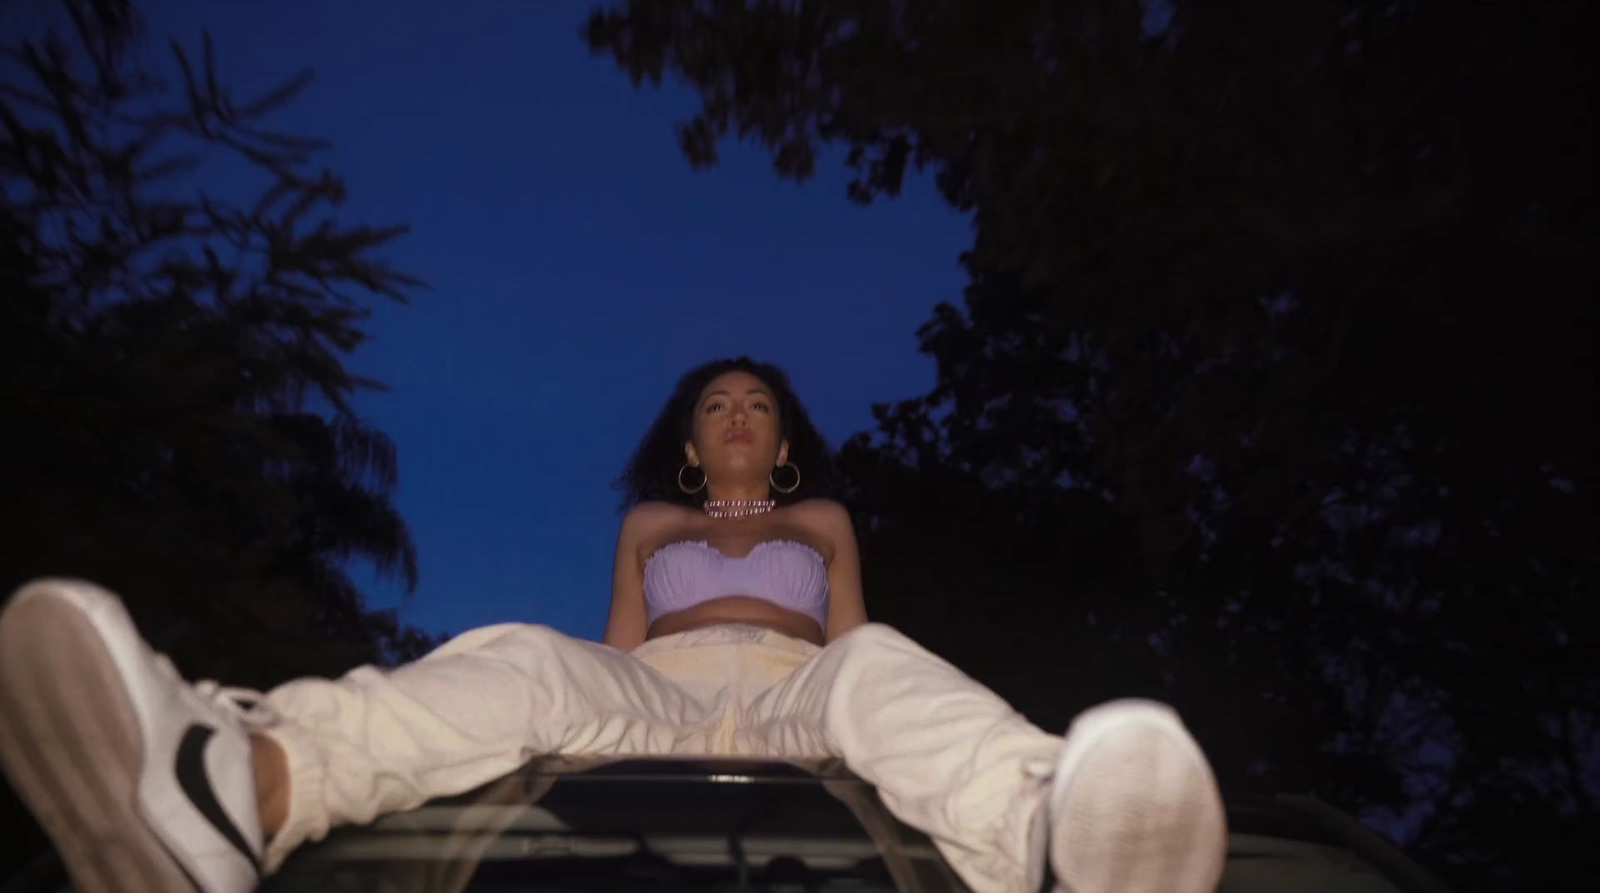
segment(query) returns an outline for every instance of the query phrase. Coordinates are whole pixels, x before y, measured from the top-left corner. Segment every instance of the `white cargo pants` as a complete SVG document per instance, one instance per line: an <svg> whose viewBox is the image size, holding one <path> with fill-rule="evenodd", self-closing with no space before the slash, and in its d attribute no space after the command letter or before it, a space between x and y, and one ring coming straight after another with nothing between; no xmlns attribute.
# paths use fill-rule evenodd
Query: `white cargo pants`
<svg viewBox="0 0 1600 893"><path fill-rule="evenodd" d="M890 627L868 623L824 647L745 624L718 626L654 639L630 653L531 624L502 624L467 631L415 663L392 670L361 667L336 680L302 679L268 692L246 720L283 747L289 764L290 802L287 820L268 845L267 868L273 871L298 843L322 838L333 824L360 823L487 783L538 755L678 755L836 757L876 788L893 814L927 834L976 893L1010 893L1027 889L1045 790L1027 768L1053 765L1062 740L1037 729L992 692Z"/></svg>

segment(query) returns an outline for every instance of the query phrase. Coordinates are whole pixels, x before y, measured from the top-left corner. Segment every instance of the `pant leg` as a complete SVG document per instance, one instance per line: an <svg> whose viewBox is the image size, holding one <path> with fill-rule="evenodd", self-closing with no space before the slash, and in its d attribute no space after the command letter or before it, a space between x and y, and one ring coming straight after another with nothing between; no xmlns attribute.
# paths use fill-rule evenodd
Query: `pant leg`
<svg viewBox="0 0 1600 893"><path fill-rule="evenodd" d="M978 893L1014 893L1038 885L1046 784L1039 780L1054 764L1063 740L1038 729L988 689L890 627L870 623L836 639L786 678L755 698L741 716L737 738L740 752L778 756L836 756L863 779L875 785L887 806L899 819L929 835L962 878Z"/></svg>
<svg viewBox="0 0 1600 893"><path fill-rule="evenodd" d="M246 722L281 745L289 761L290 803L287 820L268 845L266 864L270 872L302 841L321 839L333 824L369 822L379 815L414 807L430 799L467 791L513 770L533 756L556 753L638 755L702 750L707 736L704 705L631 654L537 625L501 624L467 631L418 661L393 670L361 666L337 680L300 679L271 690L246 716Z"/></svg>

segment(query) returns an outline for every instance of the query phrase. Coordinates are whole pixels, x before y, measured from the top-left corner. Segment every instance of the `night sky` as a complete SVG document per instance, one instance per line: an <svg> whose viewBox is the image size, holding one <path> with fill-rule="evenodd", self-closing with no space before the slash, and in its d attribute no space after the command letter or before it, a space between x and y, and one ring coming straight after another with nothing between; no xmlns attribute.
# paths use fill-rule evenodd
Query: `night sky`
<svg viewBox="0 0 1600 893"><path fill-rule="evenodd" d="M730 145L714 171L693 172L679 152L672 125L698 107L695 95L674 85L636 90L609 58L591 57L578 32L592 1L382 0L271 3L143 1L154 49L173 36L198 52L202 28L215 37L222 78L242 101L309 65L318 75L305 94L269 119L272 129L325 138L334 146L320 161L345 179L351 193L340 220L414 226L386 256L430 285L408 306L380 305L368 328L373 338L347 364L352 371L387 382L392 390L359 398L360 413L396 441L401 462L397 505L417 538L422 579L402 619L427 630L447 633L507 620L544 622L574 636L599 638L607 604L619 496L610 485L682 370L712 357L745 353L784 366L830 442L871 427L870 404L920 395L933 384L932 362L916 352L915 332L939 300L957 300L964 280L956 259L971 240L968 221L942 204L926 179L912 182L899 200L862 209L847 201L838 156L823 158L817 179L801 186L775 178L763 149ZM194 185L248 200L264 182L241 165L212 163ZM356 569L375 607L399 604L402 589Z"/></svg>

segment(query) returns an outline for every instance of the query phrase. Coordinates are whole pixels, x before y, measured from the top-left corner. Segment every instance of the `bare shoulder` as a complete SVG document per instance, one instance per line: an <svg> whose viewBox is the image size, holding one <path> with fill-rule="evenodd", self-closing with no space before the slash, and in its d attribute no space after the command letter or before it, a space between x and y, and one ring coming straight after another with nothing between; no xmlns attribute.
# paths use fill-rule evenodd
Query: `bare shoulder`
<svg viewBox="0 0 1600 893"><path fill-rule="evenodd" d="M620 539L635 544L655 538L663 530L681 521L687 510L680 506L665 502L645 502L634 506L627 511L621 522Z"/></svg>
<svg viewBox="0 0 1600 893"><path fill-rule="evenodd" d="M822 498L811 498L795 504L790 507L794 517L803 524L827 536L831 541L845 534L853 534L853 521L847 508L841 503L835 500Z"/></svg>

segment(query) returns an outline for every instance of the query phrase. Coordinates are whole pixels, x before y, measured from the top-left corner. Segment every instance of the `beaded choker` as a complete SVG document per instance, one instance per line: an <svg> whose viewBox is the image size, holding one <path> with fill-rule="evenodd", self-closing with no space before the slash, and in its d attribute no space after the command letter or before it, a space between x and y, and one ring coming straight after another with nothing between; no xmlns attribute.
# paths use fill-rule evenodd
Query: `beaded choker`
<svg viewBox="0 0 1600 893"><path fill-rule="evenodd" d="M766 499L764 500L707 500L704 504L704 508L707 515L714 518L734 518L760 514L772 511L776 505L775 500Z"/></svg>

